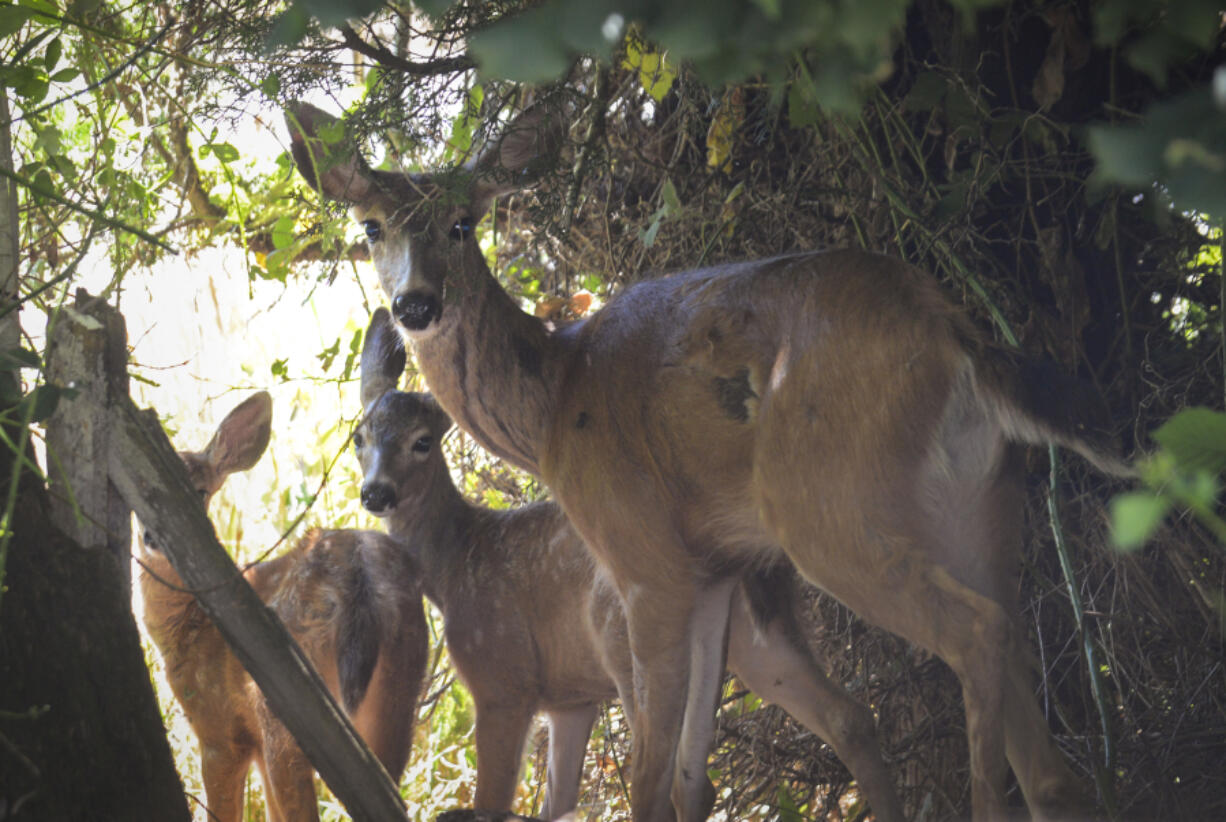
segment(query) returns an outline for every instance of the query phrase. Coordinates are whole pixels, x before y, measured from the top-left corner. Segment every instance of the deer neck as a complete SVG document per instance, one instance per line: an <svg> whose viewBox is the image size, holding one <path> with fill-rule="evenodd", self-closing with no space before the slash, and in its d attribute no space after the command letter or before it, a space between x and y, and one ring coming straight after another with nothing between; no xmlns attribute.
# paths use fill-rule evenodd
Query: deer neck
<svg viewBox="0 0 1226 822"><path fill-rule="evenodd" d="M523 470L539 475L540 452L564 368L565 350L560 340L537 318L523 312L481 262L479 274L448 276L443 313L435 333L414 343L417 362L434 396L453 419L487 450Z"/></svg>
<svg viewBox="0 0 1226 822"><path fill-rule="evenodd" d="M405 499L400 502L386 521L388 533L406 548L421 567L424 587L431 600L444 609L450 580L463 572L464 560L469 547L467 538L478 509L462 497L452 482L445 465L435 466L436 475L429 492L417 499Z"/></svg>

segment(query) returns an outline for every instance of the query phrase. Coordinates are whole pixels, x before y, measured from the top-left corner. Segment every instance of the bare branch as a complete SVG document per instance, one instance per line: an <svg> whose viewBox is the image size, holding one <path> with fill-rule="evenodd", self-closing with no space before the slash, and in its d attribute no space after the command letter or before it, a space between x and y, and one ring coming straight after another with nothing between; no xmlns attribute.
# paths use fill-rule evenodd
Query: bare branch
<svg viewBox="0 0 1226 822"><path fill-rule="evenodd" d="M466 54L455 57L441 58L424 62L413 62L400 57L384 47L371 44L362 39L352 28L346 25L341 27L343 42L349 48L376 61L380 66L397 70L411 76L421 77L461 72L476 68L476 62Z"/></svg>

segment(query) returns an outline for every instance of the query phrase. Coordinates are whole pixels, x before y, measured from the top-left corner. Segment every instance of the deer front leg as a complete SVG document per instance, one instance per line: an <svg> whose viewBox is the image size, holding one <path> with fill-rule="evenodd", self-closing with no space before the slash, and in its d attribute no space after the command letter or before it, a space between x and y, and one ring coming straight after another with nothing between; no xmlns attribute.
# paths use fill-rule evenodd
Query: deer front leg
<svg viewBox="0 0 1226 822"><path fill-rule="evenodd" d="M577 805L581 773L586 749L598 708L596 703L573 708L548 711L549 726L548 774L545 797L540 816L547 820L553 820L574 809Z"/></svg>
<svg viewBox="0 0 1226 822"><path fill-rule="evenodd" d="M714 790L707 776L706 768L715 733L715 716L722 687L730 606L732 593L738 581L733 577L699 591L691 617L688 689L684 716L677 751L672 796L679 820L683 822L700 822L708 817L715 798Z"/></svg>
<svg viewBox="0 0 1226 822"><path fill-rule="evenodd" d="M827 676L804 643L790 613L780 614L755 633L744 598L737 592L729 622L728 667L748 688L764 700L780 707L809 730L827 742L856 779L878 822L903 822L905 817L891 777L882 758L872 713Z"/></svg>
<svg viewBox="0 0 1226 822"><path fill-rule="evenodd" d="M474 809L490 811L509 811L513 803L519 776L524 743L534 712L531 706L521 704L503 705L478 702L476 708L477 789L474 801Z"/></svg>

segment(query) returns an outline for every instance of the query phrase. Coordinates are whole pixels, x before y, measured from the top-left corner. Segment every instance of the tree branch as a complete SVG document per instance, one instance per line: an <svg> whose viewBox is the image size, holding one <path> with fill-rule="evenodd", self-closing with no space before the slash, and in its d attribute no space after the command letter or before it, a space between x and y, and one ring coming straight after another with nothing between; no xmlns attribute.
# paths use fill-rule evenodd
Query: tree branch
<svg viewBox="0 0 1226 822"><path fill-rule="evenodd" d="M442 58L419 63L403 59L384 47L371 44L362 39L349 25L340 27L344 44L351 49L374 60L382 67L394 69L414 77L421 77L460 72L476 68L476 62L466 54L455 57Z"/></svg>

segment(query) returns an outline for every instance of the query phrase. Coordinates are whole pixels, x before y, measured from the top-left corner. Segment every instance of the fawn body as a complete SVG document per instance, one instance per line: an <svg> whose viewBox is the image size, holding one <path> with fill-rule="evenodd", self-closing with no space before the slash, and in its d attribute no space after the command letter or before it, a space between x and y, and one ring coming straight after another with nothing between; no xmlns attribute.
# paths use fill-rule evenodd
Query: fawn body
<svg viewBox="0 0 1226 822"><path fill-rule="evenodd" d="M389 774L396 780L407 764L418 697L424 680L428 637L416 567L397 543L378 531L316 530L309 532L286 554L248 567L243 575L263 601L276 611ZM140 581L146 626L164 660L167 678L200 744L201 768L210 818L225 822L241 820L243 789L249 767L254 761L263 777L269 817L276 822L318 818L313 769L283 725L271 715L257 687L165 556L148 538L142 540ZM250 468L264 451L270 435L271 399L262 391L240 404L227 416L203 452L179 452L205 506L230 473Z"/></svg>

